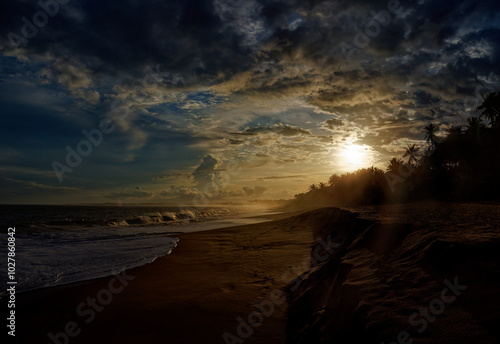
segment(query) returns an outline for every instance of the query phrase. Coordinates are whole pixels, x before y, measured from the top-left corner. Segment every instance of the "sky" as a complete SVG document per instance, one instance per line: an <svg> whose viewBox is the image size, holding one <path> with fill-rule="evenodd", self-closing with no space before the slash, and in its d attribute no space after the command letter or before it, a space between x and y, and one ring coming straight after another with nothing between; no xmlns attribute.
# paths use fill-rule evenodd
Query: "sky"
<svg viewBox="0 0 500 344"><path fill-rule="evenodd" d="M391 157L401 157L407 144L427 148L421 129L431 121L443 130L450 125L464 125L467 117L474 116L484 94L500 88L500 1L362 0L338 1L222 0L152 1L0 0L0 203L77 203L92 202L127 203L164 202L202 205L221 202L243 202L256 199L286 199L306 190L311 183L326 182L330 175L372 166L384 169Z"/></svg>

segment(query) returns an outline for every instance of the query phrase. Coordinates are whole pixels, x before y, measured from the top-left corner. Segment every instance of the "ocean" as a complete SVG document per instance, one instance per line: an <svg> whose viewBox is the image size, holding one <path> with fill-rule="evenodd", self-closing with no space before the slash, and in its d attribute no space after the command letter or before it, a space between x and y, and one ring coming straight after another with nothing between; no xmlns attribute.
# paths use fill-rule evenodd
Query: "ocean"
<svg viewBox="0 0 500 344"><path fill-rule="evenodd" d="M18 292L103 277L128 269L150 263L159 257L170 254L179 240L174 234L266 221L262 218L248 217L256 214L239 208L215 207L149 206L64 206L42 205L0 205L0 222L3 234L0 256L3 261L0 279L1 285L0 293L4 293L7 288L7 228L16 227L15 238L15 278Z"/></svg>

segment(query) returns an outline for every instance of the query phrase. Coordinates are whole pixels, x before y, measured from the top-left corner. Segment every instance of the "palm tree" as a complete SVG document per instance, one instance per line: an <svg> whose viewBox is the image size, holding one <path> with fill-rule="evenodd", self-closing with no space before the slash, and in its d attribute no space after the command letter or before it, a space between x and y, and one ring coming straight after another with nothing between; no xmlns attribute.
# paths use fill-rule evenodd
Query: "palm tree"
<svg viewBox="0 0 500 344"><path fill-rule="evenodd" d="M486 97L482 95L483 99L482 104L476 108L476 112L481 110L485 110L480 114L480 118L483 116L490 120L490 124L492 128L496 128L500 125L500 121L498 119L500 115L500 92L491 92Z"/></svg>
<svg viewBox="0 0 500 344"><path fill-rule="evenodd" d="M463 132L462 127L461 125L452 125L447 128L444 130L448 133L446 139L447 140L454 142L458 142L456 141L459 140Z"/></svg>
<svg viewBox="0 0 500 344"><path fill-rule="evenodd" d="M417 158L417 157L419 154L420 147L418 147L414 144L412 145L408 145L403 156L403 158L408 156L408 162L411 166L412 164L412 162L416 165L418 161Z"/></svg>
<svg viewBox="0 0 500 344"><path fill-rule="evenodd" d="M341 179L341 177L339 175L335 174L333 175L329 178L328 185L333 186L337 184Z"/></svg>
<svg viewBox="0 0 500 344"><path fill-rule="evenodd" d="M390 172L395 173L393 174L399 175L399 170L401 165L402 166L404 164L403 160L399 158L392 158L389 162L387 166L387 171Z"/></svg>
<svg viewBox="0 0 500 344"><path fill-rule="evenodd" d="M425 132L425 138L427 143L430 143L431 149L431 150L436 148L437 142L437 137L435 133L439 131L439 127L433 124L434 123L430 123L426 126L425 126L423 131L421 132Z"/></svg>
<svg viewBox="0 0 500 344"><path fill-rule="evenodd" d="M484 122L483 124L482 118L478 117L470 117L466 119L468 124L467 126L466 133L471 134L475 134L479 133L481 129L485 127Z"/></svg>
<svg viewBox="0 0 500 344"><path fill-rule="evenodd" d="M459 135L462 134L462 126L460 125L451 125L450 127L446 128L446 132L447 132L449 136L455 135Z"/></svg>

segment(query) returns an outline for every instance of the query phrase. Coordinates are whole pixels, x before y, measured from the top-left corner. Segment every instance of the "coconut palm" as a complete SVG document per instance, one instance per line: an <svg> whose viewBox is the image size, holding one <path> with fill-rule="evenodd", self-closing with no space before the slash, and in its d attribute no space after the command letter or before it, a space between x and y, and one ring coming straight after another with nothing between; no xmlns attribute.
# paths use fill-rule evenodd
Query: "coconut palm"
<svg viewBox="0 0 500 344"><path fill-rule="evenodd" d="M462 134L462 126L460 125L452 125L445 129L449 136L450 135L457 135Z"/></svg>
<svg viewBox="0 0 500 344"><path fill-rule="evenodd" d="M398 158L392 158L389 162L386 170L389 172L391 172L398 175L400 167L404 165L404 163L402 159Z"/></svg>
<svg viewBox="0 0 500 344"><path fill-rule="evenodd" d="M477 107L476 111L484 110L479 117L486 117L490 122L491 128L495 128L500 126L499 116L500 118L500 92L493 92L486 95L487 96L482 95L483 99L482 104L478 107Z"/></svg>
<svg viewBox="0 0 500 344"><path fill-rule="evenodd" d="M408 163L411 165L416 165L418 161L417 158L418 154L419 156L420 147L418 147L414 144L412 145L408 145L403 156L403 158L407 157L408 155Z"/></svg>
<svg viewBox="0 0 500 344"><path fill-rule="evenodd" d="M468 124L467 126L466 133L471 134L478 134L481 130L481 129L485 127L484 122L483 124L482 118L478 117L470 117L466 119Z"/></svg>
<svg viewBox="0 0 500 344"><path fill-rule="evenodd" d="M438 141L435 132L439 131L439 127L433 124L434 123L430 123L426 126L425 126L423 131L421 131L425 133L425 138L427 143L430 143L431 149L431 150L435 149L436 146Z"/></svg>
<svg viewBox="0 0 500 344"><path fill-rule="evenodd" d="M446 139L449 140L454 141L454 142L459 139L463 132L462 127L461 125L452 125L447 128L444 130L448 133Z"/></svg>

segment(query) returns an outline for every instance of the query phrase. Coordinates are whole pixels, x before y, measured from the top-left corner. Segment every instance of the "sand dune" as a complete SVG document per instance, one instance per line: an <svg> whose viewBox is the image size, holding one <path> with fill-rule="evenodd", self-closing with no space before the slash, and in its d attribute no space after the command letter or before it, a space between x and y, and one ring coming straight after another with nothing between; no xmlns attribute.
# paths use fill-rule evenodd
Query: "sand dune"
<svg viewBox="0 0 500 344"><path fill-rule="evenodd" d="M330 255L328 259L289 285L290 306L287 330L289 343L349 343L353 342L378 343L500 343L500 332L497 325L500 318L500 230L500 207L492 205L463 205L440 203L423 203L400 206L360 207L355 209L361 217L347 211L335 209L323 209L300 216L321 219L316 230L321 236L332 235L341 246Z"/></svg>

